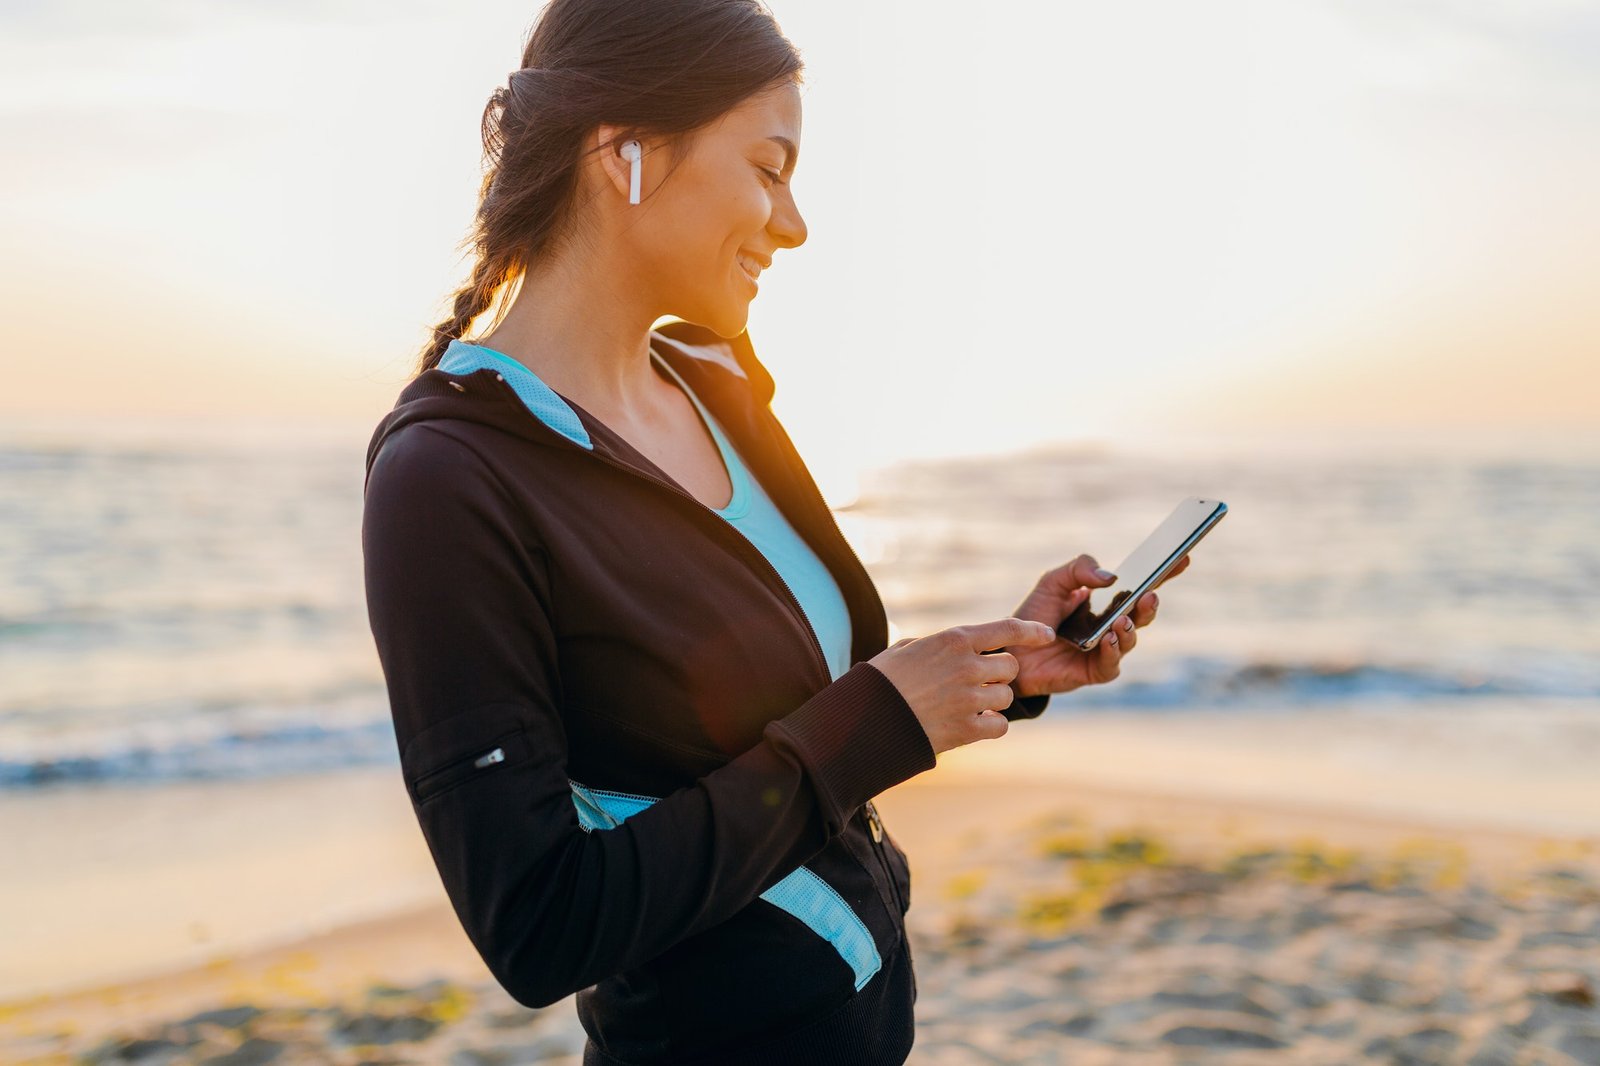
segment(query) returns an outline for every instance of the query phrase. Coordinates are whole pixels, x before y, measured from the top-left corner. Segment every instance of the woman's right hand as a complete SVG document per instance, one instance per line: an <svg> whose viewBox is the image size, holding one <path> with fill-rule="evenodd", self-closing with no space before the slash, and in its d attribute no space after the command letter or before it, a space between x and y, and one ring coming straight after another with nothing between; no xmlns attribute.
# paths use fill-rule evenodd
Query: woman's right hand
<svg viewBox="0 0 1600 1066"><path fill-rule="evenodd" d="M918 718L937 753L979 740L998 738L1006 733L1010 723L1002 712L1015 699L1010 683L1019 671L1018 659L1008 652L984 653L1014 645L1047 645L1059 638L1054 628L1042 622L1010 617L986 623L952 627L923 637L901 639L869 660L895 685Z"/></svg>

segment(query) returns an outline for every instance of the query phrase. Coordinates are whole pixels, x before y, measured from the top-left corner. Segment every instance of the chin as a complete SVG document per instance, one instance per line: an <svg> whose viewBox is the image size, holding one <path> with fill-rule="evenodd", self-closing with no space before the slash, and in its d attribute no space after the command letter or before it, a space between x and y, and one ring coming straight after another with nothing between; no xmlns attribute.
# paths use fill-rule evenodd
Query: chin
<svg viewBox="0 0 1600 1066"><path fill-rule="evenodd" d="M701 314L681 316L711 330L724 339L732 339L744 332L748 323L749 299L739 299L704 308Z"/></svg>

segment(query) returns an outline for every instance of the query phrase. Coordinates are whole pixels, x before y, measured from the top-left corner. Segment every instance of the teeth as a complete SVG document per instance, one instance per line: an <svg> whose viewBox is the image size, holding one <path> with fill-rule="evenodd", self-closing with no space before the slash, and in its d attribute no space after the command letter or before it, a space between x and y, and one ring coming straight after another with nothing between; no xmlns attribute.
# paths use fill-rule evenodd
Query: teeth
<svg viewBox="0 0 1600 1066"><path fill-rule="evenodd" d="M759 278L761 267L742 257L738 257L737 261L743 270L753 278Z"/></svg>

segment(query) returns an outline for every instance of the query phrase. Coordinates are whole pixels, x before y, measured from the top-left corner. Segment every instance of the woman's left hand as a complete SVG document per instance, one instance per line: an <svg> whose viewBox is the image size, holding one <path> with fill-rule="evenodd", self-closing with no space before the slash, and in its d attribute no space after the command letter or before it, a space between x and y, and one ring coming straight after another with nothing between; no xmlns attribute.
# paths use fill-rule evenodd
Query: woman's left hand
<svg viewBox="0 0 1600 1066"><path fill-rule="evenodd" d="M1011 685L1019 697L1065 692L1087 685L1109 682L1119 676L1121 659L1137 645L1137 631L1153 622L1159 601L1153 589L1188 568L1191 560L1187 555L1169 572L1087 653L1065 637L1045 646L1008 646L1004 650L1016 657L1020 670ZM1085 554L1045 574L1012 615L1057 626L1089 595L1091 588L1113 585L1117 577L1103 578L1097 575L1098 564L1092 556Z"/></svg>

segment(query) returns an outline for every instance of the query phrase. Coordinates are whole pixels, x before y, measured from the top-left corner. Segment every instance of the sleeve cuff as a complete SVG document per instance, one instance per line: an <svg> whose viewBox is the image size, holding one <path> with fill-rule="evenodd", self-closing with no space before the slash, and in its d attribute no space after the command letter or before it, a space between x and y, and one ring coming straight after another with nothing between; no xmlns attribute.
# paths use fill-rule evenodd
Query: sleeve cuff
<svg viewBox="0 0 1600 1066"><path fill-rule="evenodd" d="M1025 697L1016 694L1013 686L1014 699L1010 706L1006 707L1002 712L1009 721L1037 718L1045 709L1051 697L1049 693Z"/></svg>
<svg viewBox="0 0 1600 1066"><path fill-rule="evenodd" d="M884 790L936 766L935 753L926 732L899 690L879 669L863 659L789 715L768 724L766 734L794 749L814 780L832 832L841 831L856 809Z"/></svg>

